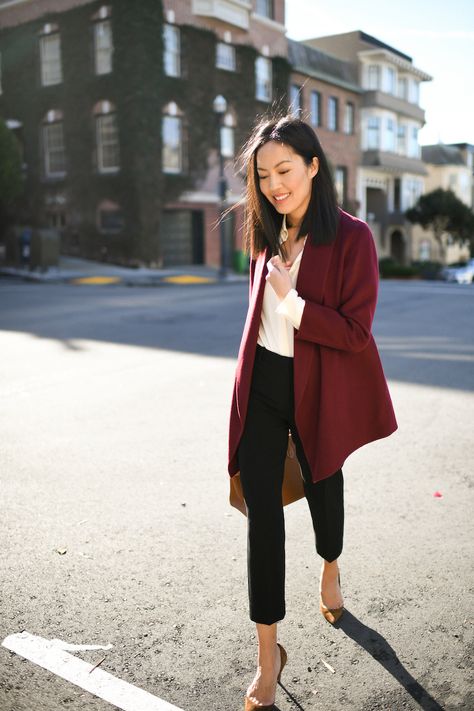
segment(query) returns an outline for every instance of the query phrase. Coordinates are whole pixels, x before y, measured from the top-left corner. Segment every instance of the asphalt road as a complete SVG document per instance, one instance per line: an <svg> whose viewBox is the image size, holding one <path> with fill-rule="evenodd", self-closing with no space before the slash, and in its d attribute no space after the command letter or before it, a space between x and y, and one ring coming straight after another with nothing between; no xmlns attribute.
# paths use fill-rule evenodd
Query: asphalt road
<svg viewBox="0 0 474 711"><path fill-rule="evenodd" d="M21 631L78 645L114 645L110 650L78 650L72 654L186 711L233 711L243 708L243 696L256 668L255 626L248 618L245 517L228 505L227 428L236 356L247 306L247 284L145 288L38 285L0 278L0 536L0 641ZM393 436L358 449L344 464L346 520L344 550L339 562L346 611L338 628L331 627L318 612L319 559L315 552L309 509L304 499L286 509L287 616L279 626L279 638L289 653L276 700L279 711L390 711L474 709L473 671L473 557L474 287L431 282L382 281L374 329L400 428ZM113 705L0 645L0 711L109 710Z"/></svg>

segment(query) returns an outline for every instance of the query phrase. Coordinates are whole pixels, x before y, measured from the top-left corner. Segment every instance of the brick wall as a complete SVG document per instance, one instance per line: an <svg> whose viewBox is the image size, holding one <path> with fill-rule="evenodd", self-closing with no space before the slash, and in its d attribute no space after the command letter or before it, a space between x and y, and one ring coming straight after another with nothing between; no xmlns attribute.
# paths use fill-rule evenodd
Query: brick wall
<svg viewBox="0 0 474 711"><path fill-rule="evenodd" d="M177 25L188 24L212 30L223 41L225 32L231 32L231 44L248 44L260 50L267 44L270 56L287 56L287 42L284 32L284 0L275 0L275 23L251 14L249 30L244 30L220 21L210 17L195 15L192 10L192 0L164 0L165 20L167 11L173 10L175 14L175 21ZM255 8L255 0L252 4Z"/></svg>
<svg viewBox="0 0 474 711"><path fill-rule="evenodd" d="M348 201L356 201L356 190L357 168L361 160L360 147L359 124L360 101L359 94L305 75L293 72L290 78L290 82L303 87L302 92L303 114L302 118L310 123L310 97L311 91L318 91L321 96L321 127L313 126L328 158L334 166L345 166L347 170L347 195ZM328 100L330 96L337 97L339 104L338 131L328 130ZM347 101L355 106L354 133L350 135L344 133L344 111Z"/></svg>

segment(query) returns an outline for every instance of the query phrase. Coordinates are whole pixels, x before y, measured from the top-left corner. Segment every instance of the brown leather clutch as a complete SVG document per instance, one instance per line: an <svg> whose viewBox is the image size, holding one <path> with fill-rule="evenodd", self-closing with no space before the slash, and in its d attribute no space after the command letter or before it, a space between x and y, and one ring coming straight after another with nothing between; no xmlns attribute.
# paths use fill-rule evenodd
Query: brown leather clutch
<svg viewBox="0 0 474 711"><path fill-rule="evenodd" d="M303 481L300 463L296 455L295 446L289 431L287 452L285 463L284 475L282 487L282 496L283 506L290 504L304 497L304 492ZM229 500L230 504L247 516L247 508L243 495L240 477L240 472L238 472L230 478L230 487Z"/></svg>

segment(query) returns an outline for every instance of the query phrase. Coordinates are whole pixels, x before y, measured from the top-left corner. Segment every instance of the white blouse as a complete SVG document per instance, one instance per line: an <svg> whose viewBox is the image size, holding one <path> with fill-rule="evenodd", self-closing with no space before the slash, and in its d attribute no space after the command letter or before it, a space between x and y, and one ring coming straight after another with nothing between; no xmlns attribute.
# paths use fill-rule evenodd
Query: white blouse
<svg viewBox="0 0 474 711"><path fill-rule="evenodd" d="M294 330L299 328L305 304L304 299L299 296L295 288L301 260L304 248L298 255L289 269L289 275L293 287L283 300L279 298L268 280L265 285L259 332L257 342L269 350L284 356L294 357ZM288 233L286 225L286 215L284 215L279 238L280 244L288 239ZM303 241L306 245L307 235Z"/></svg>

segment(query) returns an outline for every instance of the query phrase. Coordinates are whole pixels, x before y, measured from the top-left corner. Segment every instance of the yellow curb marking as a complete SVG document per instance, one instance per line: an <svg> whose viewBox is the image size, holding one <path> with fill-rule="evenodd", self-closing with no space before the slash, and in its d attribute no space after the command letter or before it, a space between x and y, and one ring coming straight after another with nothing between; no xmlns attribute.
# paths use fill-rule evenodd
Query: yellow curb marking
<svg viewBox="0 0 474 711"><path fill-rule="evenodd" d="M212 278L195 276L189 275L179 275L177 276L167 277L162 280L164 281L174 283L182 284L191 283L212 283L216 281L216 280Z"/></svg>
<svg viewBox="0 0 474 711"><path fill-rule="evenodd" d="M108 284L117 283L121 281L121 277L112 277L98 276L96 277L87 277L75 279L71 280L71 283L78 284Z"/></svg>

